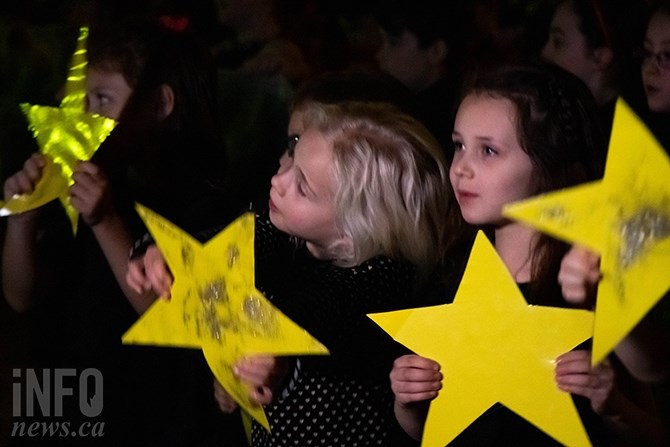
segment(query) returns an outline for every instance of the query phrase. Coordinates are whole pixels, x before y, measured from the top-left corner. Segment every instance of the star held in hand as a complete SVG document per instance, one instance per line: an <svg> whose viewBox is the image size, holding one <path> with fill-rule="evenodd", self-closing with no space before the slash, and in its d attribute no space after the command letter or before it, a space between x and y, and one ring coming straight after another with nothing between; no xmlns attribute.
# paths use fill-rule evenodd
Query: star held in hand
<svg viewBox="0 0 670 447"><path fill-rule="evenodd" d="M431 403L423 434L422 447L442 447L453 440L489 408L498 402L510 409L561 443L573 446L589 446L590 442L570 394L558 389L554 374L554 359L591 337L593 317L590 311L528 305L507 269L481 230L477 235L467 267L453 303L436 306L368 315L395 339L419 355L437 361L442 367L443 385L438 395Z"/></svg>
<svg viewBox="0 0 670 447"><path fill-rule="evenodd" d="M29 123L29 128L33 133L40 147L40 152L48 156L47 167L32 193L15 196L6 202L0 210L0 216L15 214L35 209L57 198L60 200L65 209L75 234L78 226L78 214L70 202L69 188L74 182L72 178L73 169L79 161L88 161L117 124L114 120L98 115L86 113L84 109L86 53L85 46L89 28L83 27L80 31L77 48L73 56L66 86L66 95L58 108L38 105L21 104L21 108Z"/></svg>
<svg viewBox="0 0 670 447"><path fill-rule="evenodd" d="M242 408L269 431L269 424L262 408L250 402L248 388L233 375L232 367L242 357L255 354L275 355L328 354L328 350L308 333L275 308L254 286L254 234L255 218L252 213L244 214L203 245L180 229L149 209L138 204L137 209L160 249L174 277L170 301L158 299L122 337L125 344L147 344L202 349L209 366L217 379Z"/></svg>
<svg viewBox="0 0 670 447"><path fill-rule="evenodd" d="M523 222L560 239L586 246L600 254L602 279L598 286L593 343L593 365L601 362L659 301L670 286L668 271L670 262L670 158L643 123L623 100L617 102L604 177L600 180L509 205L503 212L506 216Z"/></svg>

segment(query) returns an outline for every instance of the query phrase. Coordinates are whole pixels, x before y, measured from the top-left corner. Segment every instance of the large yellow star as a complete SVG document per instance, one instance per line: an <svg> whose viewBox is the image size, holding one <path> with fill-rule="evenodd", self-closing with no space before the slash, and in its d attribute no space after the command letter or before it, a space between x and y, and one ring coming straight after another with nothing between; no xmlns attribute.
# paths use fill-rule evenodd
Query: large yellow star
<svg viewBox="0 0 670 447"><path fill-rule="evenodd" d="M28 120L29 126L37 140L42 153L48 156L48 163L39 182L32 193L14 196L6 202L0 210L0 217L23 212L37 208L57 198L61 201L71 222L74 233L77 229L78 214L71 204L69 196L69 188L74 182L72 178L73 169L79 161L88 161L117 124L114 120L98 115L86 113L84 109L85 87L86 45L89 28L83 27L80 31L77 47L74 53L66 85L66 94L58 108L38 105L21 104L21 108Z"/></svg>
<svg viewBox="0 0 670 447"><path fill-rule="evenodd" d="M589 446L590 442L570 395L558 389L554 377L554 361L557 356L569 351L591 336L593 317L590 311L528 305L507 269L483 233L479 231L468 264L454 301L450 304L369 315L373 320L398 341L419 355L436 360L442 367L443 387L431 404L424 429L422 447L443 446L450 442L490 407L498 401L566 446Z"/></svg>
<svg viewBox="0 0 670 447"><path fill-rule="evenodd" d="M254 214L244 214L203 245L186 233L146 207L137 204L137 209L154 238L174 276L170 302L158 299L123 336L123 343L148 344L202 349L212 371L218 380L241 407L266 428L270 429L264 410L249 401L247 388L232 374L232 365L244 356L252 354L290 355L307 354L328 354L326 348L272 305L254 286Z"/></svg>
<svg viewBox="0 0 670 447"><path fill-rule="evenodd" d="M504 212L508 217L522 221L558 238L589 247L601 255L601 269L603 276L599 286L596 306L592 362L596 364L606 357L662 297L670 285L670 193L670 159L650 132L622 99L617 102L605 172L602 180L533 198L507 207Z"/></svg>

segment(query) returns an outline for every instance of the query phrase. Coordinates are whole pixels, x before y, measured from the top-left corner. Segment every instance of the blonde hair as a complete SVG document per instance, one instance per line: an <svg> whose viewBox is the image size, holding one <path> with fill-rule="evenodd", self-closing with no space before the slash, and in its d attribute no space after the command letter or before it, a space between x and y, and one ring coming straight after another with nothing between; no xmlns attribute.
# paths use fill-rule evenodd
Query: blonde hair
<svg viewBox="0 0 670 447"><path fill-rule="evenodd" d="M355 102L325 105L314 102L302 106L305 129L314 128L322 133L333 149L333 176L336 186L335 196L336 224L343 236L342 240L328 248L337 266L354 266L376 256L386 256L397 259L406 259L423 270L428 270L441 260L447 227L447 202L450 196L447 162L439 143L421 123L390 104Z"/></svg>

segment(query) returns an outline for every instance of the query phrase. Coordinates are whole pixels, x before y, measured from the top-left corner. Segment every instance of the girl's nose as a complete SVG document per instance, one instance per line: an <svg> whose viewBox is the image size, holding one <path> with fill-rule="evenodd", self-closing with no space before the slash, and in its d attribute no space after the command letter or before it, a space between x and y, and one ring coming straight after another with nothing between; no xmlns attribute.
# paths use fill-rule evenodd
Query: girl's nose
<svg viewBox="0 0 670 447"><path fill-rule="evenodd" d="M467 163L463 160L455 160L452 164L451 168L455 176L460 177L471 177L472 171Z"/></svg>
<svg viewBox="0 0 670 447"><path fill-rule="evenodd" d="M290 167L284 166L280 166L278 171L271 179L271 186L279 195L283 195L285 193L287 181L288 173L290 171Z"/></svg>

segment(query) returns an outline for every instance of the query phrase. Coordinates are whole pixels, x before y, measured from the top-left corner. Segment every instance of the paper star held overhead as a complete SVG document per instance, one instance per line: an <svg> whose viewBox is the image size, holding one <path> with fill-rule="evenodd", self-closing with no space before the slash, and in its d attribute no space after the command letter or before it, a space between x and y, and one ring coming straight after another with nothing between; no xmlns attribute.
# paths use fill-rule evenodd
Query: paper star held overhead
<svg viewBox="0 0 670 447"><path fill-rule="evenodd" d="M642 122L623 100L619 99L616 106L612 132L604 176L601 180L548 194L510 205L503 211L506 216L526 223L557 238L586 246L600 254L602 279L599 285L595 314L592 361L595 365L605 358L657 303L670 286L668 271L670 262L670 158Z"/></svg>
<svg viewBox="0 0 670 447"><path fill-rule="evenodd" d="M45 169L33 193L14 196L7 201L0 210L0 216L20 213L37 208L57 198L61 201L70 220L74 233L77 229L78 214L71 204L69 194L69 188L74 182L72 178L73 169L79 161L88 161L117 124L114 120L98 115L86 113L84 109L85 89L86 50L85 45L89 28L83 27L80 31L77 48L73 56L66 86L66 95L58 108L38 105L21 104L21 108L40 147L40 152L47 155L48 164L53 163L57 168L52 166Z"/></svg>
<svg viewBox="0 0 670 447"><path fill-rule="evenodd" d="M249 390L233 375L232 367L238 360L248 355L261 354L275 355L328 354L328 350L308 333L275 308L254 286L254 234L255 218L252 213L244 214L203 245L180 229L149 209L138 204L137 210L152 234L174 277L170 301L158 299L123 336L123 343L158 345L201 349L214 375L237 403L269 431L269 424L262 408L251 403L248 396Z"/></svg>
<svg viewBox="0 0 670 447"><path fill-rule="evenodd" d="M467 267L453 303L436 306L368 315L395 339L419 355L435 360L442 366L443 386L438 395L431 403L424 429L422 447L442 447L454 439L490 407L499 402L563 444L573 446L589 446L590 442L570 394L558 389L554 376L554 361L557 356L571 350L591 336L593 317L590 311L528 305L507 269L483 233L479 231Z"/></svg>

